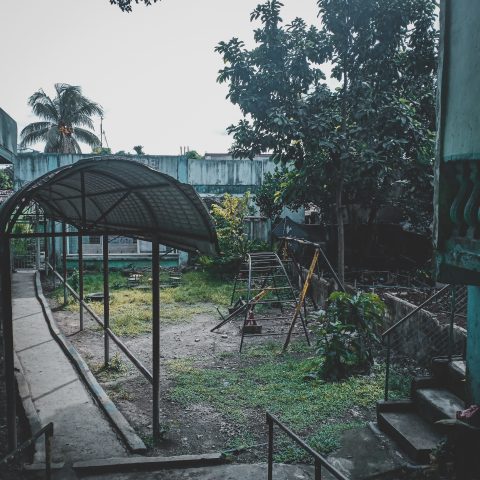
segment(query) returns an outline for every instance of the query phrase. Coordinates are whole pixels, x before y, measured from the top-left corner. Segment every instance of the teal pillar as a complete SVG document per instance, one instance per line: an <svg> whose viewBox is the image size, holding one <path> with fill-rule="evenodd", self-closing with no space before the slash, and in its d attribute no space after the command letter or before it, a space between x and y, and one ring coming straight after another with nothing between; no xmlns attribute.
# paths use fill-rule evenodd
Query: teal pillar
<svg viewBox="0 0 480 480"><path fill-rule="evenodd" d="M467 322L467 329L468 333L467 340L467 350L466 354L467 366L467 379L469 399L472 404L480 405L480 287L469 286L468 291Z"/></svg>

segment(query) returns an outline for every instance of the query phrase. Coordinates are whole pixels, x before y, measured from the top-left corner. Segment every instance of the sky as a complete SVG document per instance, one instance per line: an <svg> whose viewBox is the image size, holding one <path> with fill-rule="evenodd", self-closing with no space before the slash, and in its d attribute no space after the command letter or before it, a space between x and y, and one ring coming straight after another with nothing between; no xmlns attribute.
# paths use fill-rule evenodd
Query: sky
<svg viewBox="0 0 480 480"><path fill-rule="evenodd" d="M232 140L226 133L226 127L242 118L239 109L226 99L227 87L216 83L217 72L223 65L220 55L214 52L215 45L236 36L252 46L254 24L250 23L250 13L261 0L164 0L149 7L137 5L132 13L125 13L105 0L0 0L0 16L2 23L0 38L2 49L0 84L0 107L16 120L20 131L25 125L36 120L27 103L28 97L40 87L53 96L55 82L80 85L87 97L101 104L105 111L104 128L111 151L132 151L134 145L143 145L146 154L179 154L181 145L201 152L227 152ZM309 24L318 24L316 0L284 0L283 18L286 22L300 16ZM90 148L82 145L83 153L90 153ZM43 145L35 145L36 149L43 150ZM100 123L96 120L97 135Z"/></svg>

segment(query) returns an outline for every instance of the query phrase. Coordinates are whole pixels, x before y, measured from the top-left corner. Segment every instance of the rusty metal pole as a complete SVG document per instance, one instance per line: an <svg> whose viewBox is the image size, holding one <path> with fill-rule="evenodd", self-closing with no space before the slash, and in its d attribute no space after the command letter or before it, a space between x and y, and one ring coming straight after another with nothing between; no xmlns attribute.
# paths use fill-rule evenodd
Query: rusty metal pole
<svg viewBox="0 0 480 480"><path fill-rule="evenodd" d="M107 330L109 327L109 317L110 313L109 308L109 266L108 235L103 235L103 278L104 310L104 363L106 368L109 363L109 336Z"/></svg>
<svg viewBox="0 0 480 480"><path fill-rule="evenodd" d="M84 327L84 309L83 305L84 297L84 276L83 253L83 236L80 234L78 237L78 260L79 282L79 295L80 303L79 307L80 323L80 331L83 331Z"/></svg>
<svg viewBox="0 0 480 480"><path fill-rule="evenodd" d="M16 388L14 364L13 322L12 303L11 272L10 239L6 234L3 234L0 241L0 248L2 261L0 263L1 297L1 306L3 330L4 341L6 393L7 423L7 434L9 451L13 451L17 446L16 411Z"/></svg>
<svg viewBox="0 0 480 480"><path fill-rule="evenodd" d="M153 380L152 384L153 388L153 413L152 417L153 429L153 437L156 442L160 436L159 410L160 390L160 291L159 246L158 238L155 237L152 241L152 336Z"/></svg>
<svg viewBox="0 0 480 480"><path fill-rule="evenodd" d="M62 264L64 284L63 285L64 306L66 306L68 301L67 294L67 246L66 227L66 223L62 221Z"/></svg>
<svg viewBox="0 0 480 480"><path fill-rule="evenodd" d="M51 221L52 241L52 268L55 273L56 270L56 247L55 226L55 221ZM56 276L57 275L53 274L53 286L55 289L56 285Z"/></svg>

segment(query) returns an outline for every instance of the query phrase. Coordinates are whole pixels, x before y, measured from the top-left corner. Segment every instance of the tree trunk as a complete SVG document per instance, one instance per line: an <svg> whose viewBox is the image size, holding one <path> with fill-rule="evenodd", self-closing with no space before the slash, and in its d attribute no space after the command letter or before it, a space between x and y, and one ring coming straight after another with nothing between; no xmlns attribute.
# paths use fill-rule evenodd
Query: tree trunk
<svg viewBox="0 0 480 480"><path fill-rule="evenodd" d="M341 174L337 184L336 195L336 204L335 209L337 225L337 272L340 280L344 285L344 274L345 266L344 262L345 242L344 232L343 209L342 201L343 187L343 174Z"/></svg>

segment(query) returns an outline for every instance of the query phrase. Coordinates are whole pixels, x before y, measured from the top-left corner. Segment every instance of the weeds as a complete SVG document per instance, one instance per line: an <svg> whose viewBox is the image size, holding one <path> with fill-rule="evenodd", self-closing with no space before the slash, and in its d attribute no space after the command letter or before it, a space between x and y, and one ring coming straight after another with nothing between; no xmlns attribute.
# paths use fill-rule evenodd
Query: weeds
<svg viewBox="0 0 480 480"><path fill-rule="evenodd" d="M326 455L337 448L340 436L344 431L364 424L366 420L361 412L371 408L383 393L383 370L376 368L369 376L354 376L342 382L328 383L320 380L304 381L305 374L311 367L311 359L299 359L291 355L279 356L277 350L268 344L265 348L260 347L252 348L249 354L263 359L262 363L254 365L250 364L233 370L197 368L191 361L185 360L169 362L169 368L175 383L170 395L172 399L184 405L202 402L209 404L237 426L246 430L250 418L258 418L258 412L263 413L267 410L281 418L291 428L305 438L316 449ZM285 462L303 459L305 454L289 442L280 443L276 460ZM349 413L353 410L360 413L354 416Z"/></svg>

